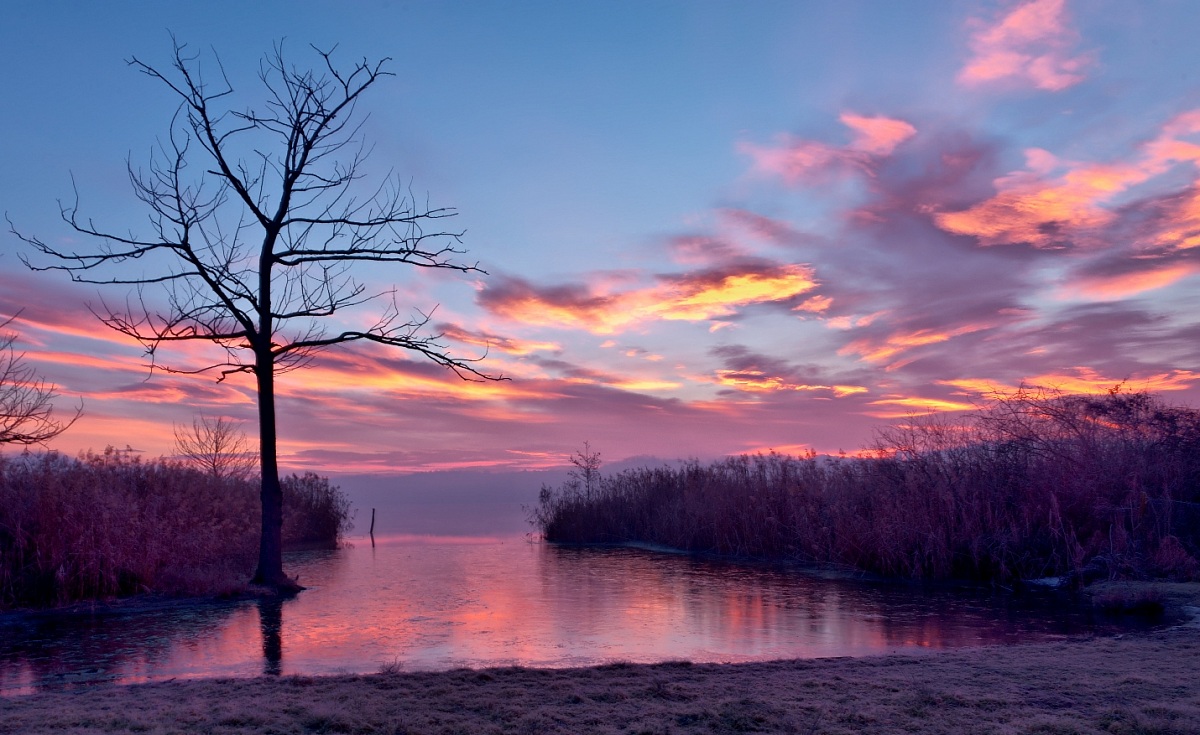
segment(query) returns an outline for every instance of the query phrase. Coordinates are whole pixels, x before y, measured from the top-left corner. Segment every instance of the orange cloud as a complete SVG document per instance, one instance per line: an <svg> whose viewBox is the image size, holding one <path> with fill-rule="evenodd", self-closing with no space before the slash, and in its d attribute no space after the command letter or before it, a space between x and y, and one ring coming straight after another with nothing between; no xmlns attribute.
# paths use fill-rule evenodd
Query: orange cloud
<svg viewBox="0 0 1200 735"><path fill-rule="evenodd" d="M718 370L715 375L715 384L751 393L769 393L781 391L830 391L837 397L841 397L868 392L867 387L852 385L820 385L792 383L788 379L755 369L746 369L742 370Z"/></svg>
<svg viewBox="0 0 1200 735"><path fill-rule="evenodd" d="M1085 80L1084 70L1093 62L1090 54L1072 54L1071 48L1077 43L1077 34L1065 25L1064 0L1030 0L1019 5L993 25L982 28L971 36L969 44L973 54L958 76L959 83L969 86L1004 80L1010 80L1032 84L1035 88L1058 92Z"/></svg>
<svg viewBox="0 0 1200 735"><path fill-rule="evenodd" d="M1200 111L1193 111L1176 117L1167 123L1157 138L1143 146L1137 159L1129 163L1062 163L1043 150L1026 151L1027 168L996 179L997 195L965 210L934 213L934 223L947 232L976 237L980 245L990 246L1008 243L1026 243L1038 248L1053 248L1085 240L1089 232L1101 229L1114 220L1115 215L1104 206L1118 195L1167 172L1178 163L1200 164L1200 147L1179 138L1200 133ZM1200 202L1189 201L1176 207L1175 216L1150 237L1148 242L1176 247L1188 247L1200 241ZM1057 177L1048 176L1056 168L1067 169Z"/></svg>
<svg viewBox="0 0 1200 735"><path fill-rule="evenodd" d="M867 415L879 418L898 418L913 415L923 415L933 413L975 410L975 404L943 399L915 397L893 397L871 401L870 405L884 407L880 410L868 411Z"/></svg>
<svg viewBox="0 0 1200 735"><path fill-rule="evenodd" d="M805 265L773 265L722 272L713 271L666 279L652 287L607 293L594 294L583 288L559 288L539 289L517 278L483 292L480 298L482 304L493 313L522 323L585 329L598 334L609 334L643 323L661 320L674 321L703 321L732 315L745 306L789 300L816 287L813 270Z"/></svg>
<svg viewBox="0 0 1200 735"><path fill-rule="evenodd" d="M1062 289L1065 296L1077 296L1095 300L1117 300L1165 287L1185 278L1200 272L1200 264L1182 263L1158 268L1110 276L1089 276L1067 285Z"/></svg>
<svg viewBox="0 0 1200 735"><path fill-rule="evenodd" d="M1106 394L1116 386L1123 385L1133 390L1161 391L1184 390L1190 388L1200 380L1200 372L1184 370L1175 370L1147 375L1137 375L1124 379L1108 377L1091 368L1085 367L1075 367L1069 372L1048 373L1028 377L1019 382L1024 386L1054 389L1070 394ZM1015 392L1019 387L985 379L959 379L938 381L939 384L958 388L965 393L985 396Z"/></svg>
<svg viewBox="0 0 1200 735"><path fill-rule="evenodd" d="M958 336L990 328L992 324L978 323L965 325L946 331L926 329L888 335L882 342L871 338L866 338L852 341L838 350L838 355L858 355L868 362L884 362L903 352L917 347L944 342Z"/></svg>

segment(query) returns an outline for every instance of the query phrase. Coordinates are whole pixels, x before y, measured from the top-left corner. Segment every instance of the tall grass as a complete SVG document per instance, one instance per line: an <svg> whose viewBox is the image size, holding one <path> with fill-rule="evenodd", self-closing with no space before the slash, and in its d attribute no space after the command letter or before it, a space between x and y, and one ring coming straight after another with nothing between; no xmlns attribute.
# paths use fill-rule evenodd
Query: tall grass
<svg viewBox="0 0 1200 735"><path fill-rule="evenodd" d="M679 467L641 468L598 478L586 493L577 478L558 488L544 487L532 519L548 541L577 543L646 542L699 552L841 564L890 576L1008 581L1066 574L1078 579L1155 576L1200 579L1200 411L1166 405L1150 394L1116 392L1100 397L1066 396L1050 392L1024 390L997 400L962 420L917 419L880 431L872 449L860 457L793 457L774 454L733 457L705 465L693 460Z"/></svg>
<svg viewBox="0 0 1200 735"><path fill-rule="evenodd" d="M51 605L147 592L174 594L206 594L228 592L244 586L255 561L261 515L258 486L254 479L219 477L166 460L143 461L130 453L109 448L103 454L89 453L74 459L53 452L0 457L0 608L22 605ZM335 545L350 525L349 504L338 488L313 474L285 478L284 547Z"/></svg>

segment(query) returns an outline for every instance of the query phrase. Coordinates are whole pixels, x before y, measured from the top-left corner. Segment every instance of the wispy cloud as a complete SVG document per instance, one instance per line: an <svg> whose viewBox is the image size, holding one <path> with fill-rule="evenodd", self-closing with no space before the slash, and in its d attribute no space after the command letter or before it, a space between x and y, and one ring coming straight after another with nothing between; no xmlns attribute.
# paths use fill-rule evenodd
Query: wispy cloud
<svg viewBox="0 0 1200 735"><path fill-rule="evenodd" d="M839 354L861 356L865 361L877 363L889 361L906 351L929 345L934 345L945 342L962 335L982 331L994 325L983 323L970 323L943 330L933 329L923 329L912 331L900 331L887 334L881 338L865 338L852 340L839 350Z"/></svg>
<svg viewBox="0 0 1200 735"><path fill-rule="evenodd" d="M1191 388L1200 382L1200 372L1185 370L1173 370L1157 373L1128 375L1120 377L1106 375L1094 369L1081 366L1062 371L1028 376L1016 383L1001 383L985 379L962 379L937 381L941 384L957 388L968 395L988 396L1010 394L1021 386L1057 390L1070 394L1105 394L1115 389L1159 391L1177 391Z"/></svg>
<svg viewBox="0 0 1200 735"><path fill-rule="evenodd" d="M560 343L546 341L526 340L498 335L482 330L471 330L458 325L443 323L435 327L445 338L466 344L481 346L489 350L495 350L517 356L529 355L538 352L556 352L561 351L562 347Z"/></svg>
<svg viewBox="0 0 1200 735"><path fill-rule="evenodd" d="M1006 81L1029 85L1046 91L1061 91L1086 79L1085 71L1094 63L1094 54L1074 51L1079 41L1078 35L1067 23L1065 0L1028 0L1020 3L1001 18L990 24L976 20L978 28L968 40L972 55L958 75L959 82L967 86Z"/></svg>

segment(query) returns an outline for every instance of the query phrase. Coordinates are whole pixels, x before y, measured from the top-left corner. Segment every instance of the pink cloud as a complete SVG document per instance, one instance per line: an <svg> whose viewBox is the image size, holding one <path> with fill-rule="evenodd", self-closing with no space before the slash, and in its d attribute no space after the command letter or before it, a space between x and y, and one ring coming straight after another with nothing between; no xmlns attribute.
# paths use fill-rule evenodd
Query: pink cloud
<svg viewBox="0 0 1200 735"><path fill-rule="evenodd" d="M916 128L906 121L880 116L862 116L847 112L839 117L840 121L852 129L856 135L848 148L869 154L879 156L890 155L896 147L916 134Z"/></svg>
<svg viewBox="0 0 1200 735"><path fill-rule="evenodd" d="M1065 0L1029 0L1019 4L996 23L984 27L972 34L969 44L973 54L957 77L960 83L971 86L1000 81L1015 81L1029 84L1038 89L1058 92L1085 80L1084 71L1094 62L1090 53L1074 54L1073 47L1078 43L1078 34L1066 25Z"/></svg>
<svg viewBox="0 0 1200 735"><path fill-rule="evenodd" d="M752 157L754 169L760 173L781 178L792 185L833 173L856 170L869 172L877 159L888 156L901 144L916 134L916 127L902 120L880 116L862 116L846 111L838 119L854 132L853 140L845 146L834 146L818 141L799 139L786 134L777 136L775 146L761 146L747 142L738 143L738 151Z"/></svg>

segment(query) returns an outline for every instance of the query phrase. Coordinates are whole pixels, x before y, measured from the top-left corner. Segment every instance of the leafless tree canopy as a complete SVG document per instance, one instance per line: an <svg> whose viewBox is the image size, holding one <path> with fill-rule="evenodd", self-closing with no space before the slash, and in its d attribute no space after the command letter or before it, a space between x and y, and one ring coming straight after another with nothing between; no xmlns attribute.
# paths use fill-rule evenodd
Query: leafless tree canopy
<svg viewBox="0 0 1200 735"><path fill-rule="evenodd" d="M253 451L245 434L234 420L223 417L214 418L201 414L193 418L191 426L175 425L174 429L176 454L197 468L216 478L227 478L244 479L249 477L258 466L258 455Z"/></svg>
<svg viewBox="0 0 1200 735"><path fill-rule="evenodd" d="M54 418L53 399L57 396L54 387L44 382L15 348L16 333L0 333L0 443L24 445L43 444L57 436L71 426L80 415L80 410L65 421ZM13 322L11 317L0 322L0 331L5 329Z"/></svg>
<svg viewBox="0 0 1200 735"><path fill-rule="evenodd" d="M263 108L229 109L235 89L217 61L216 85L201 76L199 55L176 43L171 74L133 58L130 66L166 85L181 101L165 141L160 140L145 169L128 163L129 180L137 197L149 207L149 237L103 228L79 215L78 198L60 207L64 220L78 232L99 240L99 247L68 251L31 236L16 234L51 260L26 263L35 270L65 271L78 283L136 286L135 295L122 306L104 303L98 315L109 326L140 341L155 366L176 372L220 371L221 375L256 370L255 350L268 350L276 373L302 365L315 351L342 342L362 339L417 351L467 377L482 377L467 360L450 358L436 336L423 333L429 314L402 315L391 292L371 293L351 271L358 262L387 263L472 272L477 265L456 262L462 234L443 225L455 210L421 205L395 174L372 188L364 188L362 169L368 152L360 138L363 117L354 115L359 96L388 73L385 59L374 64L363 60L344 70L335 66L330 52L317 51L322 68L304 72L287 63L280 45L263 62L258 74L268 93ZM158 350L164 343L204 339L224 347L227 360L202 366L162 362ZM328 333L320 319L376 299L385 303L376 321L362 328ZM153 294L146 286L161 286L161 293Z"/></svg>
<svg viewBox="0 0 1200 735"><path fill-rule="evenodd" d="M361 95L389 73L386 60L337 66L330 51L316 50L316 70L305 70L287 62L281 44L263 59L258 73L266 99L259 107L245 107L220 62L207 62L176 41L171 67L163 70L133 57L129 65L168 88L180 101L165 140L158 141L145 168L128 163L129 183L150 214L148 233L106 228L79 214L78 199L60 206L63 219L93 245L89 249L69 249L14 231L39 257L25 259L33 270L62 271L79 283L129 286L132 290L122 306L104 302L95 312L106 325L141 342L153 367L181 373L253 374L258 389L263 491L263 538L257 580L286 588L280 558L281 494L277 469L274 394L274 375L303 365L321 350L336 344L362 340L414 351L468 379L487 379L471 360L451 356L435 335L425 331L431 312L400 310L393 291L371 292L354 272L365 263L376 272L385 264L481 273L476 264L459 262L461 233L446 226L455 211L420 203L394 173L369 186L365 162L369 153L361 138L363 116L354 114ZM166 362L160 347L195 340L212 342L222 350L209 363ZM355 326L328 327L328 316L375 301L375 317Z"/></svg>

